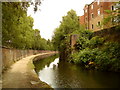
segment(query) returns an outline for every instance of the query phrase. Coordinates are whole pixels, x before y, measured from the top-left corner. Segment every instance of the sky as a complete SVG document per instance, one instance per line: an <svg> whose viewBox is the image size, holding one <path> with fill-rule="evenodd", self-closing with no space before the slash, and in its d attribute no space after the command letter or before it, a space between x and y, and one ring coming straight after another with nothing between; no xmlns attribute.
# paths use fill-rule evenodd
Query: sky
<svg viewBox="0 0 120 90"><path fill-rule="evenodd" d="M85 4L89 4L93 1L95 0L42 0L42 2L39 8L41 9L39 10L35 13L33 11L33 6L32 6L28 8L28 12L27 13L29 17L29 14L32 18L33 16L34 22L34 27L32 28L37 29L41 30L40 31L40 34L42 38L49 39L51 40L52 38L53 33L55 29L55 28L59 27L60 23L61 20L62 22L62 17L68 14L66 13L72 9L75 10L78 16L82 16L84 13L83 14L83 9L85 5Z"/></svg>

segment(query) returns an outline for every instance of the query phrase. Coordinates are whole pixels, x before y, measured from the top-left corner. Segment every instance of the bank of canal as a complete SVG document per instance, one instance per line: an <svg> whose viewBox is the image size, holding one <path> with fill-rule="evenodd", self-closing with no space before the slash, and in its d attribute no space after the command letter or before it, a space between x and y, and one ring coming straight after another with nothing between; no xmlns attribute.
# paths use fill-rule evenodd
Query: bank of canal
<svg viewBox="0 0 120 90"><path fill-rule="evenodd" d="M56 88L120 88L119 84L120 82L120 73L110 72L103 72L97 71L85 70L81 67L79 65L75 65L61 60L60 61L58 55L54 55L56 56L51 56L47 58L34 62L34 64L36 68L35 71L36 69L37 74L38 74L40 79L50 85L51 87Z"/></svg>

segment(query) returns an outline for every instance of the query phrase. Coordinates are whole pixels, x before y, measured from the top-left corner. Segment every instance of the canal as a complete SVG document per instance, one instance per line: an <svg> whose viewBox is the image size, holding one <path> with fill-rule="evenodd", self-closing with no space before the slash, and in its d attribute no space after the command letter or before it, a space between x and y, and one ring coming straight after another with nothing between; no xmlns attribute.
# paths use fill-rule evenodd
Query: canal
<svg viewBox="0 0 120 90"><path fill-rule="evenodd" d="M35 67L36 67L35 69L37 73L39 76L40 80L45 82L51 86L51 87L56 88L120 88L120 73L110 72L104 72L88 70L84 70L83 68L78 65L76 65L63 61L64 60L59 60L59 59L58 55L53 55L55 56L51 56L47 58L39 60L35 62L34 63Z"/></svg>

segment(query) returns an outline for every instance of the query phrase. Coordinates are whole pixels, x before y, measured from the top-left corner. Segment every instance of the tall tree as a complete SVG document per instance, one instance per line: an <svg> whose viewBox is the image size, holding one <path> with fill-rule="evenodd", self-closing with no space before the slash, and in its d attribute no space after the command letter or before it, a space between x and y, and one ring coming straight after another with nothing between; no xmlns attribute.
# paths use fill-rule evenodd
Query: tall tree
<svg viewBox="0 0 120 90"><path fill-rule="evenodd" d="M19 36L20 34L22 29L20 27L22 23L23 26L22 21L21 19L25 16L27 16L27 13L26 12L28 5L29 7L28 3L24 3L24 2L22 3L18 2L12 3L14 2L3 2L2 5L2 14L3 12L2 17L2 25L3 31L2 29L3 40L2 38L3 42L3 46L4 44L5 46L9 44L12 45L13 45L13 42L15 39L21 37Z"/></svg>
<svg viewBox="0 0 120 90"><path fill-rule="evenodd" d="M2 5L2 13L3 11L2 18L2 28L3 28L2 32L3 38L2 40L3 46L11 47L15 48L24 49L40 49L38 50L42 49L45 50L53 48L52 46L51 48L50 42L48 45L47 40L46 40L42 38L41 39L40 32L38 29L35 29L34 31L33 27L33 23L34 21L32 17L28 16L27 15L27 7L29 7L29 4L26 2L3 2Z"/></svg>
<svg viewBox="0 0 120 90"><path fill-rule="evenodd" d="M79 25L78 17L75 11L74 10L70 10L67 14L67 15L62 18L62 21L59 27L57 28L56 29L54 33L54 35L52 39L53 44L54 42L54 47L56 47L56 49L57 49L61 52L65 54L63 55L65 55L67 51L67 47L71 46L70 45L69 40L70 42L70 36L73 32L78 31L80 26Z"/></svg>

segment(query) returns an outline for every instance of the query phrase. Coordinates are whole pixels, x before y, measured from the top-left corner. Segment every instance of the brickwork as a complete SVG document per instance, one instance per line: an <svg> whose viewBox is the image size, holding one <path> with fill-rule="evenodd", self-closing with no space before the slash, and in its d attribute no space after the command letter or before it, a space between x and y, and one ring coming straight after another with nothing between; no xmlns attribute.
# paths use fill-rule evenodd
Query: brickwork
<svg viewBox="0 0 120 90"><path fill-rule="evenodd" d="M89 23L89 29L92 30L97 31L103 29L103 26L99 26L98 23L99 21L101 24L102 17L103 19L103 15L103 14L96 17L95 18L90 20ZM93 24L93 29L92 27Z"/></svg>
<svg viewBox="0 0 120 90"><path fill-rule="evenodd" d="M100 1L99 4L97 0L94 1L90 4L85 5L84 10L84 15L79 17L81 18L78 20L80 20L80 24L83 25L86 29L95 30L93 31L98 31L102 29L108 28L108 26L103 26L102 24L102 20L107 16L107 14L105 10L111 10L111 7L114 6L114 2L104 2L102 1L101 3L101 0L98 1ZM111 23L109 26L110 27L111 27Z"/></svg>
<svg viewBox="0 0 120 90"><path fill-rule="evenodd" d="M84 15L79 17L80 21L79 19L81 25L84 25L85 23L84 19Z"/></svg>

